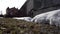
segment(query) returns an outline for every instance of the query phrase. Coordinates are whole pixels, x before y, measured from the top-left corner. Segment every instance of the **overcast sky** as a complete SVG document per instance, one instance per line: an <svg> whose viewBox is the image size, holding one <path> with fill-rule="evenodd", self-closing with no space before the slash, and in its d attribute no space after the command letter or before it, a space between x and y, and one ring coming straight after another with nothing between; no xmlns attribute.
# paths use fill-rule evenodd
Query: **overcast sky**
<svg viewBox="0 0 60 34"><path fill-rule="evenodd" d="M8 7L13 8L11 7L15 7L19 9L20 9L23 4L24 4L26 0L0 0L0 12L1 14L1 10L4 15L6 12L6 8Z"/></svg>

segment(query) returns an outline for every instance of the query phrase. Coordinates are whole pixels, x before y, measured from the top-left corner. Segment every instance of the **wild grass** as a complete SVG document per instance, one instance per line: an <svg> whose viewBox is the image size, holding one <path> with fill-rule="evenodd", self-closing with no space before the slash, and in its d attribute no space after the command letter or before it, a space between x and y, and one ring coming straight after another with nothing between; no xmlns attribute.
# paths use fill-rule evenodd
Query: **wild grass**
<svg viewBox="0 0 60 34"><path fill-rule="evenodd" d="M0 34L60 34L60 27L53 26L46 24L39 24L31 22L27 22L22 20L18 20L9 18L0 18Z"/></svg>

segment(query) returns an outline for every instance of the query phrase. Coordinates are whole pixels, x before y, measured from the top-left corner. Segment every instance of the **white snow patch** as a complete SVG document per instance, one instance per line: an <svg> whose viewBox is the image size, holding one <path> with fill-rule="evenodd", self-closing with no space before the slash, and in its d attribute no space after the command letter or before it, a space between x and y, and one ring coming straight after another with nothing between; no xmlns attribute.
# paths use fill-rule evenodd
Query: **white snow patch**
<svg viewBox="0 0 60 34"><path fill-rule="evenodd" d="M29 17L18 17L20 18L16 17L12 19L23 20L31 22L31 19L33 18Z"/></svg>

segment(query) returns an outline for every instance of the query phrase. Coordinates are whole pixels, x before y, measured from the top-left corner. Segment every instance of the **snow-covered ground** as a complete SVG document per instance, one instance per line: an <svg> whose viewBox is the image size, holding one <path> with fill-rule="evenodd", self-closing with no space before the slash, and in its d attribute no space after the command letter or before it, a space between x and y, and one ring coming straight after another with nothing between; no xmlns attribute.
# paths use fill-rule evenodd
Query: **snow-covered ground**
<svg viewBox="0 0 60 34"><path fill-rule="evenodd" d="M23 20L31 22L40 23L50 23L48 24L53 25L60 26L60 9L51 11L45 13L39 14L32 18L30 17L22 17L18 18L16 17L12 19L14 19Z"/></svg>

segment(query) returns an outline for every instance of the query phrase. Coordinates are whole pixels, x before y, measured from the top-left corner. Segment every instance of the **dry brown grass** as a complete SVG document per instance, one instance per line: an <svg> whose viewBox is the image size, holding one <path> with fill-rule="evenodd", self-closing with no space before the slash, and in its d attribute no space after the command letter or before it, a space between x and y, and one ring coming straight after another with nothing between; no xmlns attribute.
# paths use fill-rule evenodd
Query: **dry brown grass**
<svg viewBox="0 0 60 34"><path fill-rule="evenodd" d="M60 28L53 26L51 26L47 24L38 24L30 22L28 22L21 20L17 20L9 18L0 18L0 34L60 34Z"/></svg>

